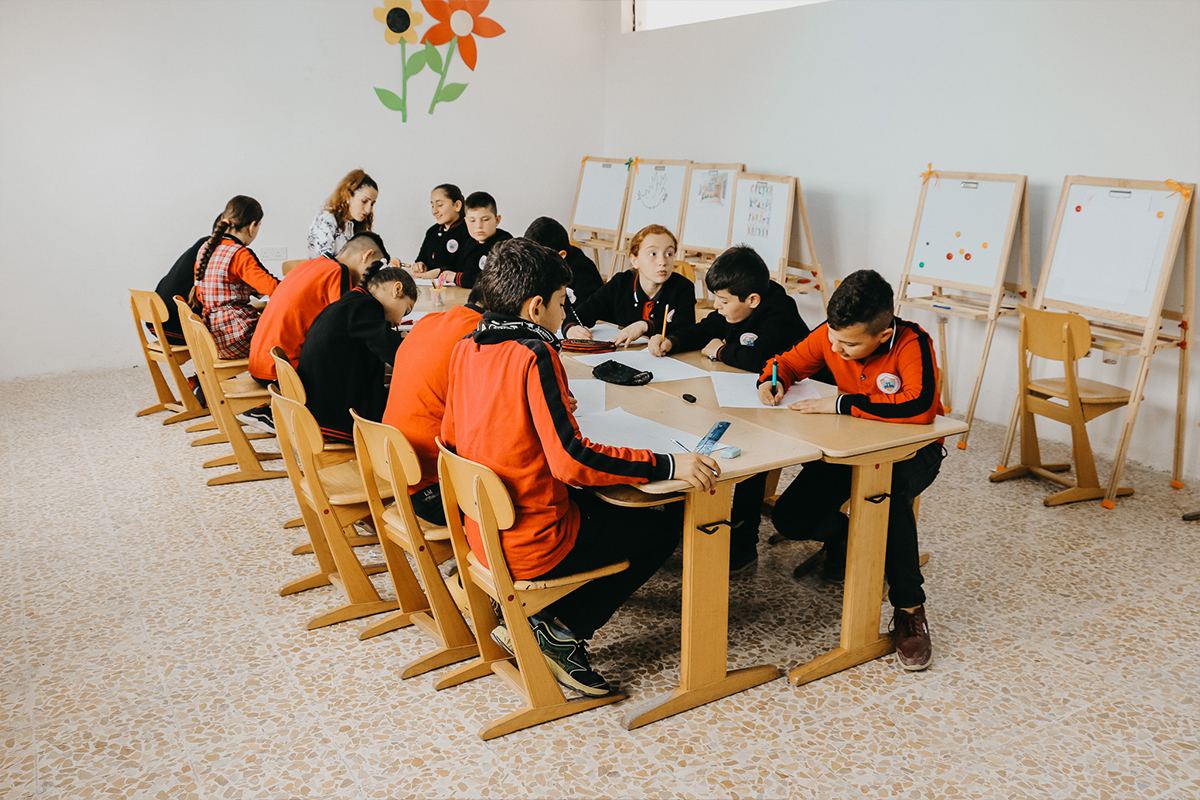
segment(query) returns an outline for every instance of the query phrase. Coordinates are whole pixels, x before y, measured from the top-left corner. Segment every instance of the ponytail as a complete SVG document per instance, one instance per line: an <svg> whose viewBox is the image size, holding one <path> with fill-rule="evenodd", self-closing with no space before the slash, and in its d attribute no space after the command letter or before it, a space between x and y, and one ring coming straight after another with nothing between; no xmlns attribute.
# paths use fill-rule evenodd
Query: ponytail
<svg viewBox="0 0 1200 800"><path fill-rule="evenodd" d="M359 285L363 289L368 291L377 286L387 283L397 282L401 284L403 294L415 301L418 296L418 289L412 276L405 270L399 267L389 265L387 261L377 260L366 269Z"/></svg>

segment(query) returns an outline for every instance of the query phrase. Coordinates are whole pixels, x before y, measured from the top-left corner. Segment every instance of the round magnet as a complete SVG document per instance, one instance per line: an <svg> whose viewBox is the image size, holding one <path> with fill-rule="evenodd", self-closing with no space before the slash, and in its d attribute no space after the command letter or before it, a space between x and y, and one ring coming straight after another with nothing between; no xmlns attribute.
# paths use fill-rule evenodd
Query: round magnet
<svg viewBox="0 0 1200 800"><path fill-rule="evenodd" d="M953 256L953 254L948 252L946 257L948 260L952 260Z"/></svg>
<svg viewBox="0 0 1200 800"><path fill-rule="evenodd" d="M1159 211L1158 213L1157 211L1157 218L1161 219L1162 218L1164 217L1164 213L1163 211Z"/></svg>
<svg viewBox="0 0 1200 800"><path fill-rule="evenodd" d="M964 257L966 261L971 259L971 255L970 253L966 253Z"/></svg>
<svg viewBox="0 0 1200 800"><path fill-rule="evenodd" d="M1075 208L1076 211L1079 212L1081 211L1081 206L1077 205Z"/></svg>

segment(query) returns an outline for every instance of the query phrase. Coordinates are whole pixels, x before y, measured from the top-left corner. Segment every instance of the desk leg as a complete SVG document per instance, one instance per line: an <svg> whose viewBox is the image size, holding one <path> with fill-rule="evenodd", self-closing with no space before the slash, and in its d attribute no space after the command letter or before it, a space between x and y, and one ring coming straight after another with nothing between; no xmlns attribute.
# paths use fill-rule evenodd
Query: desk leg
<svg viewBox="0 0 1200 800"><path fill-rule="evenodd" d="M633 729L777 678L781 672L771 664L727 672L730 514L732 483L722 482L711 492L688 492L685 500L681 667L680 685L672 693L645 700L630 708L621 722L626 729ZM699 530L699 526L714 524L718 525L712 535Z"/></svg>
<svg viewBox="0 0 1200 800"><path fill-rule="evenodd" d="M800 685L866 662L895 651L891 636L879 634L880 614L890 499L871 504L867 498L890 492L892 461L880 463L855 464L853 468L849 533L840 646L791 671L789 681L793 684Z"/></svg>

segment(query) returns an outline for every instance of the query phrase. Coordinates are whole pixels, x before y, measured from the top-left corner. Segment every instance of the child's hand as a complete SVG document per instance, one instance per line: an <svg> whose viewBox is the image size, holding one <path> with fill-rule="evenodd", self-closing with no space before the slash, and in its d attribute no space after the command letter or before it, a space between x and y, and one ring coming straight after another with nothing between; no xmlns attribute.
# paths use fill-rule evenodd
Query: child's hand
<svg viewBox="0 0 1200 800"><path fill-rule="evenodd" d="M717 461L709 456L691 452L673 455L675 463L675 478L683 480L694 488L706 490L714 489L716 479L721 473L720 467Z"/></svg>
<svg viewBox="0 0 1200 800"><path fill-rule="evenodd" d="M580 339L590 341L594 338L591 330L579 324L568 325L564 332L566 338Z"/></svg>
<svg viewBox="0 0 1200 800"><path fill-rule="evenodd" d="M412 269L415 275L423 276L427 268L423 262L418 261L411 265Z"/></svg>
<svg viewBox="0 0 1200 800"><path fill-rule="evenodd" d="M720 348L724 346L725 342L724 340L714 338L702 349L702 354L706 356L711 360L716 360Z"/></svg>
<svg viewBox="0 0 1200 800"><path fill-rule="evenodd" d="M627 346L646 333L649 329L649 324L645 321L638 321L620 330L612 339L613 344L617 346Z"/></svg>
<svg viewBox="0 0 1200 800"><path fill-rule="evenodd" d="M665 356L673 349L673 344L671 340L664 337L660 334L656 334L650 339L649 346L649 351L653 356L660 357Z"/></svg>
<svg viewBox="0 0 1200 800"><path fill-rule="evenodd" d="M442 285L447 286L453 285L456 283L457 273L450 271L438 271L442 276ZM437 275L432 276L437 278Z"/></svg>
<svg viewBox="0 0 1200 800"><path fill-rule="evenodd" d="M761 384L758 388L758 394L760 402L764 405L771 406L777 406L786 392L782 384L776 384L773 388L771 383L768 381Z"/></svg>
<svg viewBox="0 0 1200 800"><path fill-rule="evenodd" d="M568 400L568 404L570 412L573 414L575 413L578 407L578 401L573 395L569 395Z"/></svg>
<svg viewBox="0 0 1200 800"><path fill-rule="evenodd" d="M441 273L443 271L439 268L430 268L419 274L420 277L427 279L436 279Z"/></svg>
<svg viewBox="0 0 1200 800"><path fill-rule="evenodd" d="M798 411L802 413L813 413L836 414L838 409L836 409L837 395L815 399L811 399L798 401L789 405L790 409ZM769 384L764 384L764 386L769 386Z"/></svg>

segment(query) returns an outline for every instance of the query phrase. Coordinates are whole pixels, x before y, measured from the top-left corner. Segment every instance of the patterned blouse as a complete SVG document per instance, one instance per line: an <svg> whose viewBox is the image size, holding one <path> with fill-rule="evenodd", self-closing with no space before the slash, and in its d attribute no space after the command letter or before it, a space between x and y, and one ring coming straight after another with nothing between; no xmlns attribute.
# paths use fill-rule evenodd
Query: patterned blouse
<svg viewBox="0 0 1200 800"><path fill-rule="evenodd" d="M344 230L339 230L334 216L329 210L324 210L314 219L308 234L308 252L310 258L315 258L325 255L331 258L335 257L349 239L354 237L354 220L347 220Z"/></svg>

